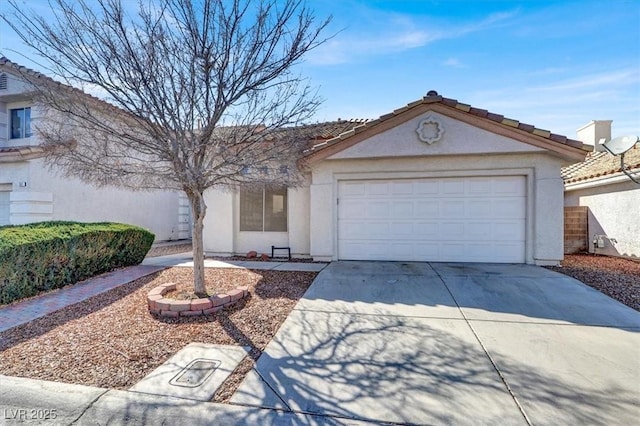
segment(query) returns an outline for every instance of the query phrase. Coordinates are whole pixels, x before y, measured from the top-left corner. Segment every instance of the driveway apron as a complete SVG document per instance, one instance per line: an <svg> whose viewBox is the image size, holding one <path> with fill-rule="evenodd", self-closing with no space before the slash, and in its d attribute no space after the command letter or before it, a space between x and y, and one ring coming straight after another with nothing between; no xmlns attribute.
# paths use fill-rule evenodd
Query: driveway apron
<svg viewBox="0 0 640 426"><path fill-rule="evenodd" d="M232 403L355 419L404 424L632 424L640 415L640 314L571 278L538 267L518 265L393 262L334 262L322 271L268 346L233 398Z"/></svg>

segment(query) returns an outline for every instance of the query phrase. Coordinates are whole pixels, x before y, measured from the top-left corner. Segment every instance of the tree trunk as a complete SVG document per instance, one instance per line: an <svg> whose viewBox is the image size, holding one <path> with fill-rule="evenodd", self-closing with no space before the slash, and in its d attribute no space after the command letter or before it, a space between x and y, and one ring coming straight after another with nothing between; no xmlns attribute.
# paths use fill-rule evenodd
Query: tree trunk
<svg viewBox="0 0 640 426"><path fill-rule="evenodd" d="M206 206L202 192L196 191L192 193L187 193L191 208L192 216L192 241L194 272L194 290L195 294L201 297L207 297L206 290L204 272L203 223L206 212Z"/></svg>

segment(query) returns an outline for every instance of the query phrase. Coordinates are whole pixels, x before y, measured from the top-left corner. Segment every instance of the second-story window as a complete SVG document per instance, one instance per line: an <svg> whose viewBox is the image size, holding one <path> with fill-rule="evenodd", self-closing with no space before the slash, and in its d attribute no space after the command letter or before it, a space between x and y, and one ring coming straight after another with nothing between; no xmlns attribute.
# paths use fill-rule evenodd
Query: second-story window
<svg viewBox="0 0 640 426"><path fill-rule="evenodd" d="M10 139L16 139L27 138L32 135L31 128L31 110L30 106L25 108L10 109Z"/></svg>

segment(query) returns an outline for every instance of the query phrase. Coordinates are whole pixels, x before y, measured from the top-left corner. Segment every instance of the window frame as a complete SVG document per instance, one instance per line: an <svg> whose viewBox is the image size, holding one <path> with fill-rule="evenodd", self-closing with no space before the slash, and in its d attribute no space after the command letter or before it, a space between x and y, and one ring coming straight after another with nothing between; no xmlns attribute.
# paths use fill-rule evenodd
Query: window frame
<svg viewBox="0 0 640 426"><path fill-rule="evenodd" d="M238 211L239 219L238 226L239 232L259 232L263 233L270 232L288 232L288 188L285 186L271 189L264 186L261 189L240 188L239 195L239 207ZM262 196L260 200L262 216L260 229L247 229L247 224L243 219L243 194L252 193L258 193L259 191ZM275 221L271 218L267 217L268 213L267 208L268 204L267 197L268 194L275 195L281 195L283 198L282 205L282 211L284 215L284 229L267 229L269 224L273 224Z"/></svg>
<svg viewBox="0 0 640 426"><path fill-rule="evenodd" d="M8 128L9 136L8 140L13 140L26 139L30 138L33 134L31 127L32 118L31 117L32 110L31 106L23 106L19 107L9 108L9 124ZM14 119L20 119L21 121L19 131L19 136L14 136ZM22 117L17 116L20 111L22 111ZM17 115L14 117L14 112Z"/></svg>

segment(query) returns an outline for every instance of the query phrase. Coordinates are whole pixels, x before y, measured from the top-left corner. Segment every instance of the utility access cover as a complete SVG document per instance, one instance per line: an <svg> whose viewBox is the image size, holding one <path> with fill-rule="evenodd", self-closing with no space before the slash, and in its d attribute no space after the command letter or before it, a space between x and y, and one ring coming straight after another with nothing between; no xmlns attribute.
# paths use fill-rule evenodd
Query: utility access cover
<svg viewBox="0 0 640 426"><path fill-rule="evenodd" d="M207 359L195 359L175 376L170 380L169 384L176 386L191 387L191 388L200 386L220 365L222 361Z"/></svg>
<svg viewBox="0 0 640 426"><path fill-rule="evenodd" d="M149 394L169 396L200 401L210 401L219 387L249 353L250 348L230 345L218 345L194 342L189 344L175 354L163 364L151 372L139 382L129 389L131 391Z"/></svg>

